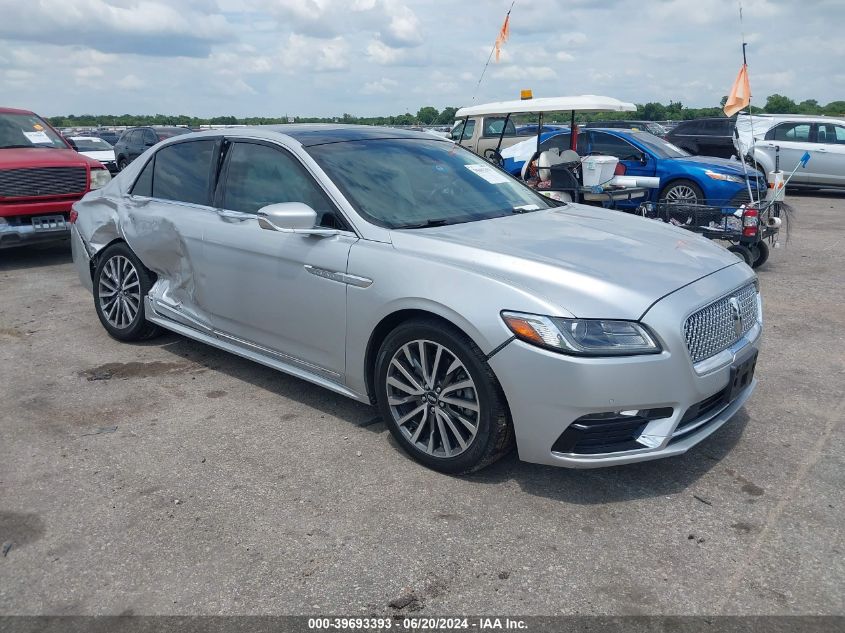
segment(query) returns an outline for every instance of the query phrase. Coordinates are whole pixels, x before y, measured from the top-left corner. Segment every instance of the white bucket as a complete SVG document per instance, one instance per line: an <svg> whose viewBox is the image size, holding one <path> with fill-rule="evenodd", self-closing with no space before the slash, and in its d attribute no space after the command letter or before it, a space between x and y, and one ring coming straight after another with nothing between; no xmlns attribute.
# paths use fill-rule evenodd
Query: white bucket
<svg viewBox="0 0 845 633"><path fill-rule="evenodd" d="M616 167L618 163L618 158L610 156L599 155L597 156L589 156L582 159L583 186L588 187L592 187L607 184L613 179Z"/></svg>

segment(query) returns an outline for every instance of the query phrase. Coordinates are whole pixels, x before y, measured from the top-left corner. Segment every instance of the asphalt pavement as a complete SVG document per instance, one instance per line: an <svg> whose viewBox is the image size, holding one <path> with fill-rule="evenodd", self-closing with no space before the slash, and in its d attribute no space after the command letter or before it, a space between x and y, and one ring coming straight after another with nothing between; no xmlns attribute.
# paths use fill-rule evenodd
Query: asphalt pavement
<svg viewBox="0 0 845 633"><path fill-rule="evenodd" d="M0 251L0 538L0 614L544 614L845 614L845 498L845 432L845 194L821 193L790 198L796 209L788 239L759 271L765 310L764 342L757 369L759 388L737 417L683 457L609 469L577 471L525 464L514 455L470 477L447 477L419 466L399 451L374 409L243 359L172 334L141 344L122 344L110 338L96 319L92 299L76 278L67 246Z"/></svg>

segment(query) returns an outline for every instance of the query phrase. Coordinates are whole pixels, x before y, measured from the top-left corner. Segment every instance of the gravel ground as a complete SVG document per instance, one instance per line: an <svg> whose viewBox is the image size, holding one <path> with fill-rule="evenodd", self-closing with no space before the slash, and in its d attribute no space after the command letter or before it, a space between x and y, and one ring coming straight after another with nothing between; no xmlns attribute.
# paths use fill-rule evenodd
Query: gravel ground
<svg viewBox="0 0 845 633"><path fill-rule="evenodd" d="M680 458L602 470L572 471L520 463L514 455L472 477L454 478L426 470L404 457L372 409L261 366L171 334L137 346L111 340L96 319L91 299L76 279L67 247L0 251L0 541L12 547L0 557L0 614L457 614L845 614L843 419L845 394L845 194L819 194L791 198L798 211L789 244L776 250L760 272L767 320L758 370L759 388L737 417L704 443Z"/></svg>

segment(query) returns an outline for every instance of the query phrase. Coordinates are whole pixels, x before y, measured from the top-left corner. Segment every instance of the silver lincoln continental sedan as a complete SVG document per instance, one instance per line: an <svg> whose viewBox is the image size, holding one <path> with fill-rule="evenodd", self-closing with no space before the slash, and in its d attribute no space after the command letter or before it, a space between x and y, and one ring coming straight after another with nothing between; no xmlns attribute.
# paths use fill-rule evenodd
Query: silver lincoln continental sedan
<svg viewBox="0 0 845 633"><path fill-rule="evenodd" d="M682 454L728 421L751 395L762 321L761 303L755 273L732 254L702 237L651 219L544 198L464 148L432 135L372 127L286 125L186 134L153 146L106 186L75 204L71 218L74 260L83 283L92 291L98 319L111 336L124 342L148 338L165 328L299 377L378 408L396 441L416 460L441 472L466 473L491 463L516 445L521 460L577 468L615 465Z"/></svg>

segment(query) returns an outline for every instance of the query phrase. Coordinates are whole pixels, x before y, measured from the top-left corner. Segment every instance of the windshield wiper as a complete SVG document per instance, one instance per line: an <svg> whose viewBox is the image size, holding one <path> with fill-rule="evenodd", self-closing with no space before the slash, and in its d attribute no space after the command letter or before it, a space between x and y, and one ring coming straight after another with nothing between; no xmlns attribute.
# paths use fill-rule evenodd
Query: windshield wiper
<svg viewBox="0 0 845 633"><path fill-rule="evenodd" d="M405 229L413 229L443 226L447 224L447 221L444 219L429 219L424 222L413 224L402 225L396 228Z"/></svg>
<svg viewBox="0 0 845 633"><path fill-rule="evenodd" d="M0 149L7 149L28 148L42 148L55 147L51 145L49 146L42 145L22 144L14 144L10 145L6 145L0 146Z"/></svg>

